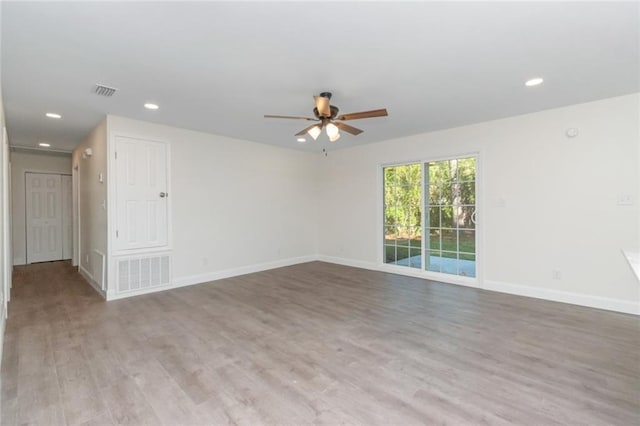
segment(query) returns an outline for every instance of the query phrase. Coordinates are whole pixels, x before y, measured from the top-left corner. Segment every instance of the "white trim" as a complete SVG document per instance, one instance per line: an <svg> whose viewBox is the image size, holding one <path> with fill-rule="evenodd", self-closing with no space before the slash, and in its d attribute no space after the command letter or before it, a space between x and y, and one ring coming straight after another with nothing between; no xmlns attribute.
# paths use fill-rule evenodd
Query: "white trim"
<svg viewBox="0 0 640 426"><path fill-rule="evenodd" d="M382 272L408 276L434 281L477 288L483 290L499 292L508 294L576 305L636 315L640 315L640 301L636 303L628 301L550 289L486 280L479 285L469 279L446 274L438 274L437 280L431 275L414 268L389 265L378 265L372 262L363 261L329 256L319 255L316 260L325 262Z"/></svg>
<svg viewBox="0 0 640 426"><path fill-rule="evenodd" d="M398 166L419 164L421 169L422 211L421 224L423 231L422 245L421 249L423 254L420 269L392 265L384 263L384 243L377 243L376 259L378 266L377 270L428 279L436 281L461 285L478 288L482 282L484 269L483 260L484 240L482 214L484 207L482 186L483 182L483 169L482 150L478 150L449 155L430 157L411 161L387 163L377 163L377 229L375 233L379 242L384 241L384 168ZM426 239L424 234L426 227L426 218L425 199L428 195L425 192L425 164L432 162L474 157L476 161L475 192L476 201L475 206L480 215L474 229L476 246L475 255L475 277L464 277L456 275L425 270L425 262L426 256L425 243ZM333 263L343 263L329 261Z"/></svg>
<svg viewBox="0 0 640 426"><path fill-rule="evenodd" d="M119 294L107 294L107 300L109 301L162 291L188 286L201 284L227 278L289 266L318 260L318 256L310 255L262 263L245 266L202 274L195 275L174 279L171 284L162 286L131 291Z"/></svg>
<svg viewBox="0 0 640 426"><path fill-rule="evenodd" d="M434 281L465 286L467 287L480 288L479 284L475 278L464 277L455 275L425 271L418 268L413 268L389 264L376 264L371 262L361 261L343 258L329 256L319 255L317 260L325 262L360 268L381 272L407 276L423 279L430 281Z"/></svg>
<svg viewBox="0 0 640 426"><path fill-rule="evenodd" d="M436 280L426 273L416 269L390 265L379 265L373 262L322 255L310 255L245 266L175 279L172 284L133 291L122 294L111 294L107 295L99 289L90 274L80 266L79 271L96 290L101 295L109 301L199 284L267 270L315 261L319 261L386 273L390 273L457 285L462 285L482 290L499 292L513 295L546 300L636 315L640 315L640 301L636 303L628 301L543 288L486 280L479 286L469 279L444 274Z"/></svg>
<svg viewBox="0 0 640 426"><path fill-rule="evenodd" d="M375 271L382 271L382 267L376 263L372 262L351 259L331 256L322 255L318 255L315 260L330 263L353 267L365 269Z"/></svg>
<svg viewBox="0 0 640 426"><path fill-rule="evenodd" d="M304 256L273 261L269 262L243 266L235 268L179 278L173 280L173 287L181 287L238 276L258 272L304 263L310 262L318 260L318 256L313 255Z"/></svg>
<svg viewBox="0 0 640 426"><path fill-rule="evenodd" d="M121 293L107 293L106 300L111 301L148 294L153 293L174 289L180 287L171 284L167 284L143 289L131 290Z"/></svg>
<svg viewBox="0 0 640 426"><path fill-rule="evenodd" d="M2 312L0 312L0 368L1 370L3 355L3 346L5 331L7 313L4 309L4 306L2 306Z"/></svg>
<svg viewBox="0 0 640 426"><path fill-rule="evenodd" d="M171 141L134 133L125 132L117 130L113 132L109 126L109 121L107 116L107 167L109 171L107 178L107 197L109 207L107 229L108 227L107 241L108 253L112 256L121 256L134 255L154 251L168 251L172 250L173 243L172 232L172 204L173 198L171 168ZM164 144L166 148L166 192L170 195L167 198L167 243L163 245L151 247L144 247L132 249L121 249L117 248L115 233L117 225L117 165L115 158L118 138L136 139L145 142L151 142Z"/></svg>
<svg viewBox="0 0 640 426"><path fill-rule="evenodd" d="M640 300L636 303L629 301L582 294L557 290L549 289L495 281L489 280L485 280L482 289L515 295L564 303L618 312L636 315L640 315Z"/></svg>
<svg viewBox="0 0 640 426"><path fill-rule="evenodd" d="M106 295L104 291L100 289L99 285L96 283L91 273L85 269L81 264L78 268L78 271L83 278L87 281L96 292L104 298L107 299Z"/></svg>

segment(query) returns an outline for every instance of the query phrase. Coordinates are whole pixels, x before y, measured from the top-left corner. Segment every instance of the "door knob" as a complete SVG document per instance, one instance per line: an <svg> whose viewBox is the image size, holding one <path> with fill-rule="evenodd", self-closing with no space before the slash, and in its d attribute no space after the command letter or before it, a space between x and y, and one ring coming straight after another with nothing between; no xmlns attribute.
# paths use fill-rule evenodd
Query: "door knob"
<svg viewBox="0 0 640 426"><path fill-rule="evenodd" d="M159 196L162 198L168 197L168 193L162 192L160 192Z"/></svg>

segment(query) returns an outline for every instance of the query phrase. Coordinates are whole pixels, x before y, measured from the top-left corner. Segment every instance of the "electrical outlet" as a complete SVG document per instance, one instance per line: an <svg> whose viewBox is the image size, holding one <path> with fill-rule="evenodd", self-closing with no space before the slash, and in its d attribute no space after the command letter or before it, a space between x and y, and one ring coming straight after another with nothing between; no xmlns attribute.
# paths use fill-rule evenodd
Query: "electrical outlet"
<svg viewBox="0 0 640 426"><path fill-rule="evenodd" d="M562 275L561 270L556 268L552 270L552 279L556 280L560 280L562 277Z"/></svg>
<svg viewBox="0 0 640 426"><path fill-rule="evenodd" d="M633 198L631 194L625 193L623 194L618 194L617 199L617 205L622 206L629 206L633 205Z"/></svg>

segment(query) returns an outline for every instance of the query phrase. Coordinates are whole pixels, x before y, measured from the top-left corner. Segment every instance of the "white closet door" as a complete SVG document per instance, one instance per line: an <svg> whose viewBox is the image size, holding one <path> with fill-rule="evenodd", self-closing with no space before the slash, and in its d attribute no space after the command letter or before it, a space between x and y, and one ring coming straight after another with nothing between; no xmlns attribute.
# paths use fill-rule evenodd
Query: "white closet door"
<svg viewBox="0 0 640 426"><path fill-rule="evenodd" d="M26 173L26 210L27 244L27 263L61 260L63 255L62 226L61 175L48 174Z"/></svg>
<svg viewBox="0 0 640 426"><path fill-rule="evenodd" d="M119 250L141 249L168 246L168 207L167 178L168 174L167 145L164 143L124 137L116 137L116 203L117 217L115 246Z"/></svg>
<svg viewBox="0 0 640 426"><path fill-rule="evenodd" d="M71 259L73 247L72 246L73 234L72 225L72 177L69 175L62 175L61 180L61 192L62 214L62 259Z"/></svg>

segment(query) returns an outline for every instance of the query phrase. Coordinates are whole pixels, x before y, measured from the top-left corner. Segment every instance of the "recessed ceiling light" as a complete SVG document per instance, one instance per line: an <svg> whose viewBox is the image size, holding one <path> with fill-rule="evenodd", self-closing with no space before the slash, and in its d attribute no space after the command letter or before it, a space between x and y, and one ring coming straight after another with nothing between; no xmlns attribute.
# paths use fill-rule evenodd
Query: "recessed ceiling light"
<svg viewBox="0 0 640 426"><path fill-rule="evenodd" d="M145 102L144 107L151 110L155 110L159 109L159 106L156 104L150 103L146 103Z"/></svg>
<svg viewBox="0 0 640 426"><path fill-rule="evenodd" d="M526 81L525 84L528 87L536 86L542 84L544 80L542 79L544 78L537 77Z"/></svg>
<svg viewBox="0 0 640 426"><path fill-rule="evenodd" d="M45 114L47 118L60 119L63 117L61 115L56 113L51 113L49 112Z"/></svg>
<svg viewBox="0 0 640 426"><path fill-rule="evenodd" d="M297 138L297 141L303 143L301 142L306 142L306 139L304 138Z"/></svg>
<svg viewBox="0 0 640 426"><path fill-rule="evenodd" d="M40 142L38 145L42 147L49 147L52 145L48 144L50 143Z"/></svg>

